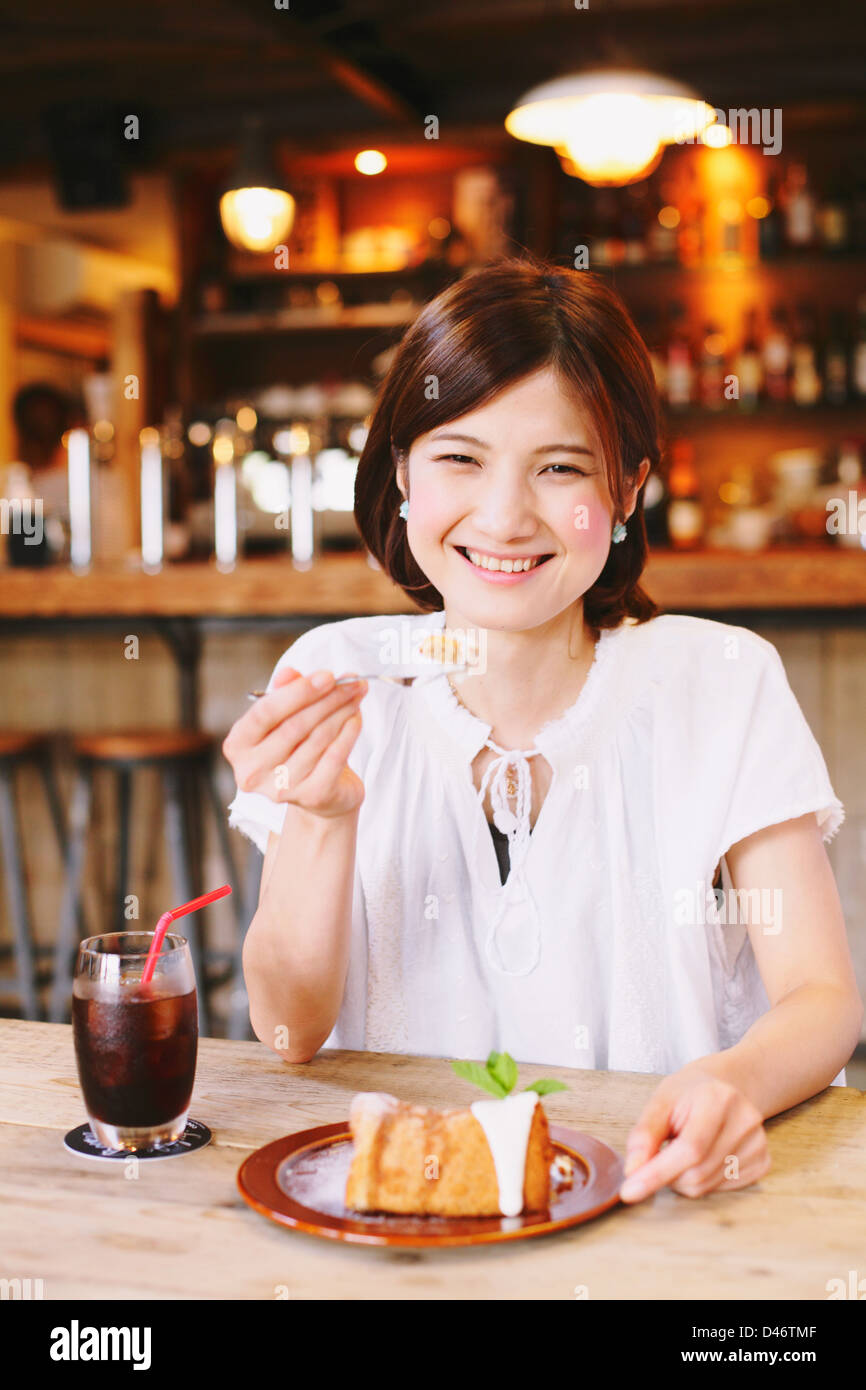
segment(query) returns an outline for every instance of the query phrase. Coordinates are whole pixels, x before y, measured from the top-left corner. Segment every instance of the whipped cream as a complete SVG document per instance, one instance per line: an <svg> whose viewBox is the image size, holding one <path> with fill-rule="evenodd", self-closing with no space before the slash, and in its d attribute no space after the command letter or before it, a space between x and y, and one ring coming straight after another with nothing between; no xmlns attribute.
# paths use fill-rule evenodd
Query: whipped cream
<svg viewBox="0 0 866 1390"><path fill-rule="evenodd" d="M535 1107L539 1100L538 1092L528 1091L501 1099L481 1100L471 1103L470 1110L484 1130L493 1159L498 1182L500 1211L505 1216L517 1216L523 1211L525 1172L529 1136Z"/></svg>

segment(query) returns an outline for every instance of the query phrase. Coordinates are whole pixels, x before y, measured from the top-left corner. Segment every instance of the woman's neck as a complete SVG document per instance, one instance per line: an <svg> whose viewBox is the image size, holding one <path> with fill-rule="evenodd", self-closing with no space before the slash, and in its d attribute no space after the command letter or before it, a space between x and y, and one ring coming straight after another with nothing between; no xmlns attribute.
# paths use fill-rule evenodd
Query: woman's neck
<svg viewBox="0 0 866 1390"><path fill-rule="evenodd" d="M471 713L491 726L491 738L505 748L529 748L542 725L561 716L578 698L593 663L598 632L586 626L581 608L559 616L543 626L518 633L485 628L480 651L486 657L482 671L454 682L460 700ZM445 627L466 631L471 625L462 623L447 609Z"/></svg>

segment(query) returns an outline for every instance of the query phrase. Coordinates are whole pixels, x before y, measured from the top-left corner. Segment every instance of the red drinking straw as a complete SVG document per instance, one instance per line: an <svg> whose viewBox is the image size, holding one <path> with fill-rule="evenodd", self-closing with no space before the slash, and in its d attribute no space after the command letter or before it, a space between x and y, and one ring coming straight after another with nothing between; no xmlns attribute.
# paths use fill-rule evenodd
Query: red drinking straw
<svg viewBox="0 0 866 1390"><path fill-rule="evenodd" d="M226 884L165 913L159 918L142 976L141 982L143 986L150 982L166 931L170 923L177 918L190 913L232 892L231 885Z"/></svg>

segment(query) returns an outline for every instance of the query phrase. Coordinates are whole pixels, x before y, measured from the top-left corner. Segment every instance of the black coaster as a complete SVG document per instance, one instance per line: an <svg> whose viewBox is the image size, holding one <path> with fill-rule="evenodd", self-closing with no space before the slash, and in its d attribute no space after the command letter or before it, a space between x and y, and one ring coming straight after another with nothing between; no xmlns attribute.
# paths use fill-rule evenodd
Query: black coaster
<svg viewBox="0 0 866 1390"><path fill-rule="evenodd" d="M70 1131L64 1138L64 1147L71 1152L91 1158L114 1160L125 1160L131 1158L145 1160L169 1158L182 1155L207 1145L212 1137L210 1129L200 1121L189 1119L183 1134L179 1139L170 1144L154 1146L136 1151L110 1149L103 1145L92 1132L89 1123L85 1123Z"/></svg>

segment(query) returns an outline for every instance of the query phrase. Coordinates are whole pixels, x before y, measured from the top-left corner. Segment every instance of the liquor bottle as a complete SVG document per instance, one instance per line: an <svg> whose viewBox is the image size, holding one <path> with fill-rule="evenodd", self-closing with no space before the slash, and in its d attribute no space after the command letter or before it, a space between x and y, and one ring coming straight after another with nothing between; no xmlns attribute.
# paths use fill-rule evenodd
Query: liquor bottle
<svg viewBox="0 0 866 1390"><path fill-rule="evenodd" d="M713 411L721 410L725 403L724 393L725 385L725 340L717 325L707 322L704 327L698 370L698 392L700 403L704 408Z"/></svg>
<svg viewBox="0 0 866 1390"><path fill-rule="evenodd" d="M766 195L769 206L767 214L759 220L758 232L759 246L759 255L761 260L775 260L780 253L782 238L781 214L778 202L779 181L776 175L770 175Z"/></svg>
<svg viewBox="0 0 866 1390"><path fill-rule="evenodd" d="M848 249L850 226L849 208L846 190L841 180L837 180L820 204L818 211L818 225L821 248L830 255L842 254Z"/></svg>
<svg viewBox="0 0 866 1390"><path fill-rule="evenodd" d="M639 325L639 330L647 348L659 397L662 401L667 398L667 367L666 358L661 347L661 337L659 327L659 317L655 308L651 307L644 314Z"/></svg>
<svg viewBox="0 0 866 1390"><path fill-rule="evenodd" d="M666 197L670 187L666 182L663 186L651 185L650 206L651 212L647 236L647 244L648 256L651 261L664 264L675 264L677 259L677 224L682 219L671 217L667 210L673 206Z"/></svg>
<svg viewBox="0 0 866 1390"><path fill-rule="evenodd" d="M791 250L801 251L811 249L815 242L816 218L815 200L809 187L806 166L799 162L793 162L789 167L785 190L785 237L787 245Z"/></svg>
<svg viewBox="0 0 866 1390"><path fill-rule="evenodd" d="M796 405L808 407L816 404L821 399L822 385L817 368L817 353L815 313L808 305L802 303L797 306L795 318L795 331L791 355L792 374L791 379L791 396Z"/></svg>
<svg viewBox="0 0 866 1390"><path fill-rule="evenodd" d="M668 523L669 495L662 477L659 472L651 469L644 486L644 494L643 509L648 543L652 548L668 547L670 543Z"/></svg>
<svg viewBox="0 0 866 1390"><path fill-rule="evenodd" d="M850 249L859 253L866 253L866 181L861 177L854 186L851 201L849 240Z"/></svg>
<svg viewBox="0 0 866 1390"><path fill-rule="evenodd" d="M763 367L757 329L757 310L753 307L746 311L743 338L733 364L733 371L737 378L740 409L751 413L758 407L763 383Z"/></svg>
<svg viewBox="0 0 866 1390"><path fill-rule="evenodd" d="M744 232L744 210L740 199L732 193L719 201L717 212L721 230L720 250L724 262L742 256L744 248L743 236Z"/></svg>
<svg viewBox="0 0 866 1390"><path fill-rule="evenodd" d="M675 300L670 307L670 319L671 323L666 354L666 379L668 404L675 409L682 409L689 406L693 399L693 376L692 351L685 325L685 312L683 304Z"/></svg>
<svg viewBox="0 0 866 1390"><path fill-rule="evenodd" d="M857 332L852 355L851 381L854 395L861 399L866 398L866 295L861 295L858 299L857 309L858 313Z"/></svg>
<svg viewBox="0 0 866 1390"><path fill-rule="evenodd" d="M647 259L647 251L645 233L645 222L646 190L643 185L630 185L623 190L624 196L621 221L621 228L624 250L624 260L626 264L644 264Z"/></svg>
<svg viewBox="0 0 866 1390"><path fill-rule="evenodd" d="M856 486L860 483L862 475L862 465L859 442L855 439L845 439L840 442L836 468L837 481L844 486Z"/></svg>
<svg viewBox="0 0 866 1390"><path fill-rule="evenodd" d="M590 242L590 261L593 266L606 266L618 264L624 257L624 243L619 233L616 198L613 189L601 188L596 191L594 203L594 223L595 233Z"/></svg>
<svg viewBox="0 0 866 1390"><path fill-rule="evenodd" d="M829 491L832 498L843 498L846 504L845 515L847 524L840 526L835 535L836 543L844 547L860 549L864 542L864 536L861 530L863 516L866 512L866 480L863 475L861 455L862 439L851 438L840 441L834 485Z"/></svg>
<svg viewBox="0 0 866 1390"><path fill-rule="evenodd" d="M668 480L669 503L667 513L667 521L671 544L675 550L691 550L699 548L702 541L704 525L704 514L700 496L699 480L694 464L694 446L688 439L675 440L672 446L672 462Z"/></svg>
<svg viewBox="0 0 866 1390"><path fill-rule="evenodd" d="M766 335L763 346L763 362L766 391L768 399L775 402L787 402L790 397L790 381L791 345L785 308L781 305L776 305L771 312L771 324Z"/></svg>
<svg viewBox="0 0 866 1390"><path fill-rule="evenodd" d="M846 337L844 312L837 310L830 315L830 331L824 354L824 400L830 405L844 405L848 399L848 351Z"/></svg>
<svg viewBox="0 0 866 1390"><path fill-rule="evenodd" d="M700 195L695 165L690 165L688 171L688 183L680 202L681 217L677 229L677 253L680 264L684 266L699 266L705 258L704 233L706 206Z"/></svg>

